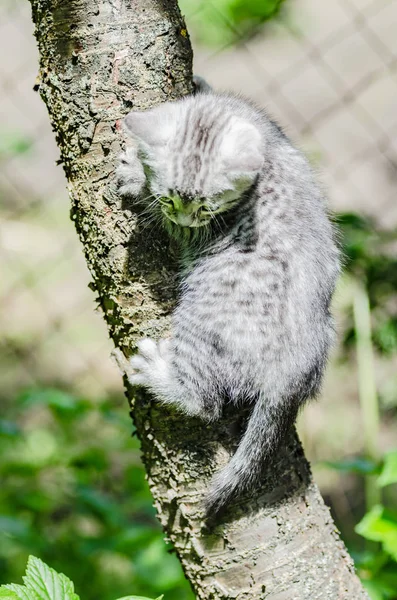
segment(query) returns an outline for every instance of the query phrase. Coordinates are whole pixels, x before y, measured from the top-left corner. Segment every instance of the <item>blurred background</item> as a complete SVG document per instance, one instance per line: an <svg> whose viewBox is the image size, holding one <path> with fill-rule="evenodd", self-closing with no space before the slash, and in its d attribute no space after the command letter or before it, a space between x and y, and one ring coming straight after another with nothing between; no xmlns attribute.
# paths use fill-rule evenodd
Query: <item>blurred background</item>
<svg viewBox="0 0 397 600"><path fill-rule="evenodd" d="M66 183L44 104L33 89L39 64L28 0L2 0L0 7L0 336L0 583L20 580L29 553L36 555L73 579L81 598L106 600L129 594L193 598L172 550L166 546L155 518L128 413L119 375L109 357L112 347L101 315L96 312L89 276L69 212ZM319 485L373 600L397 599L397 137L397 0L337 0L323 3L305 0L182 0L181 4L195 51L195 71L216 88L240 92L267 108L289 135L308 155L327 191L345 255L345 269L334 302L339 342L331 361L321 399L306 408L299 421L299 431Z"/></svg>

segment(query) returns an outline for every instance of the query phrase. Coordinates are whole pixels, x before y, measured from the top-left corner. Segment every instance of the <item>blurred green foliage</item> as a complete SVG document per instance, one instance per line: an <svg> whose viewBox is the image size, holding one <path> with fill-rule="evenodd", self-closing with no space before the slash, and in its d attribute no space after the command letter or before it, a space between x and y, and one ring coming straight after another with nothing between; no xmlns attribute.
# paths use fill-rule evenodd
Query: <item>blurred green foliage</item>
<svg viewBox="0 0 397 600"><path fill-rule="evenodd" d="M364 281L368 292L372 309L384 307L386 300L391 296L395 296L397 289L397 256L395 250L395 246L397 239L397 232L380 230L372 221L356 214L350 213L340 214L336 219L337 224L340 229L343 252L347 272ZM393 348L397 350L397 344Z"/></svg>
<svg viewBox="0 0 397 600"><path fill-rule="evenodd" d="M66 571L75 583L77 592L87 600L109 599L134 593L152 597L162 594L187 600L193 597L176 556L168 551L155 515L139 454L137 437L131 438L131 424L126 403L111 398L94 403L83 398L78 398L57 389L30 389L21 394L0 424L0 583L21 579L29 554L34 554L59 571Z"/></svg>
<svg viewBox="0 0 397 600"><path fill-rule="evenodd" d="M190 29L198 42L205 45L217 47L235 43L254 34L263 23L273 17L278 13L283 0L218 0L214 1L200 0L178 0L182 13L187 17Z"/></svg>
<svg viewBox="0 0 397 600"><path fill-rule="evenodd" d="M0 130L0 160L4 158L9 158L15 155L23 154L29 151L33 146L33 140L20 132L4 130Z"/></svg>
<svg viewBox="0 0 397 600"><path fill-rule="evenodd" d="M364 548L350 548L358 572L372 600L396 600L397 596L397 511L378 503L369 509L355 528L355 532L367 540L377 543ZM326 466L342 471L366 476L374 473L378 474L376 482L379 488L397 484L397 449L387 453L377 465L361 457L338 463L326 463Z"/></svg>
<svg viewBox="0 0 397 600"><path fill-rule="evenodd" d="M355 528L356 533L368 540L367 544L356 543L350 538L349 549L354 559L357 570L372 600L397 600L397 513L394 509L396 502L397 464L397 449L387 453L379 460L366 456L349 458L342 461L324 463L329 467L348 474L353 474L365 480L372 477L373 483L379 490L380 503L367 507L365 514ZM387 358L397 353L397 261L395 249L397 238L396 232L380 230L369 220L355 214L342 214L336 219L340 232L347 277L359 282L365 288L370 303L371 315L372 345L375 356ZM352 312L349 306L345 327L344 343L345 359L349 360L353 346L352 342L357 342ZM394 386L393 393L385 408L397 408L397 390Z"/></svg>
<svg viewBox="0 0 397 600"><path fill-rule="evenodd" d="M393 230L387 231L378 229L372 221L355 214L348 213L339 215L335 220L340 231L346 273L351 277L361 282L365 287L369 298L371 313L372 340L374 349L379 355L391 358L397 353L397 255L396 251L397 237L397 232ZM348 311L344 334L344 345L347 357L355 339L354 324L352 311ZM388 407L397 407L397 381L388 388L388 399L380 397Z"/></svg>

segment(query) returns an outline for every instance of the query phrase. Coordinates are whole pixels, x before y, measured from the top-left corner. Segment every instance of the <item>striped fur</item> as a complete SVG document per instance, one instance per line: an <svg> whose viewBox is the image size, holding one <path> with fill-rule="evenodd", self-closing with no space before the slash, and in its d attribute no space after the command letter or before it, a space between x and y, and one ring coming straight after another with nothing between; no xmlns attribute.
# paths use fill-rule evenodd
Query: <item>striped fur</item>
<svg viewBox="0 0 397 600"><path fill-rule="evenodd" d="M162 402L173 404L186 413L214 422L222 418L225 402L240 411L242 404L251 408L251 415L239 447L226 468L214 477L206 502L207 515L213 518L236 495L258 484L263 469L279 447L305 401L318 393L328 353L335 333L329 307L339 269L339 255L321 191L315 182L308 162L267 115L241 98L208 92L163 105L143 113L129 113L125 126L137 145L123 156L118 172L121 193L144 196L143 189L147 185L151 213L164 221L171 234L180 239L184 267L180 298L173 316L173 337L159 343L146 339L139 342L139 353L131 359L131 384L147 386ZM160 198L176 194L186 203L203 201L226 208L201 227L182 227L170 222L160 205Z"/></svg>

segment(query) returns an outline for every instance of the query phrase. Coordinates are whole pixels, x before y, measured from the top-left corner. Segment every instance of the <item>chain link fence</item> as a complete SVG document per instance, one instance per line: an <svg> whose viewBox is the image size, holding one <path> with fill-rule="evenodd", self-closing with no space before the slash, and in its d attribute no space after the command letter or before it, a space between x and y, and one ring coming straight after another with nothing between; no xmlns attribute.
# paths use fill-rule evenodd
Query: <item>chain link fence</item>
<svg viewBox="0 0 397 600"><path fill-rule="evenodd" d="M215 48L199 45L204 6L190 1L184 8L195 51L195 71L216 88L241 92L267 108L318 167L334 211L353 211L373 216L382 227L389 228L397 225L397 203L395 193L397 173L397 0L342 0L330 2L299 0L285 4L285 11L250 38L242 38L215 1L205 3L206 17L233 31L233 40ZM0 247L2 270L0 282L0 325L2 333L0 350L1 400L10 402L19 390L31 385L60 386L91 397L122 393L120 378L109 358L111 347L102 318L94 311L94 296L88 288L89 278L79 243L69 216L69 205L62 168L55 164L59 155L44 105L33 89L38 66L38 55L33 34L29 1L3 0L0 9ZM313 439L318 441L326 428L339 427L338 439L330 442L329 454L338 452L339 447L360 448L359 412L354 371L350 365L334 365L330 370L324 401L308 409L306 420ZM335 404L345 403L343 428Z"/></svg>

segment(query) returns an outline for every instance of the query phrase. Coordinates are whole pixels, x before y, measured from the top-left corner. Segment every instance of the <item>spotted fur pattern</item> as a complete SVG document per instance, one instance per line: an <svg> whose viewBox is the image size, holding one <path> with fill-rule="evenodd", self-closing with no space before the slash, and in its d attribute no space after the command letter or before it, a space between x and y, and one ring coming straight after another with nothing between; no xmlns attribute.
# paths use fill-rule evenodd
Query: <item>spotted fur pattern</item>
<svg viewBox="0 0 397 600"><path fill-rule="evenodd" d="M305 401L318 393L329 349L335 335L329 307L339 269L339 256L323 197L307 161L266 113L241 98L206 92L141 113L130 113L126 119L126 127L136 146L123 157L117 173L122 193L145 196L142 189L145 185L151 198L147 201L151 213L164 221L173 236L188 229L168 222L159 208L159 198L177 194L186 203L198 198L211 200L218 205L230 201L230 206L192 234L180 235L184 268L179 302L173 316L171 339L158 342L148 339L138 342L139 353L131 359L131 383L145 386L162 402L173 405L185 413L214 423L221 418L225 403L239 411L242 406L251 407L251 415L237 451L228 464L212 481L206 502L207 514L212 517L237 494L258 484L264 467L277 450Z"/></svg>

